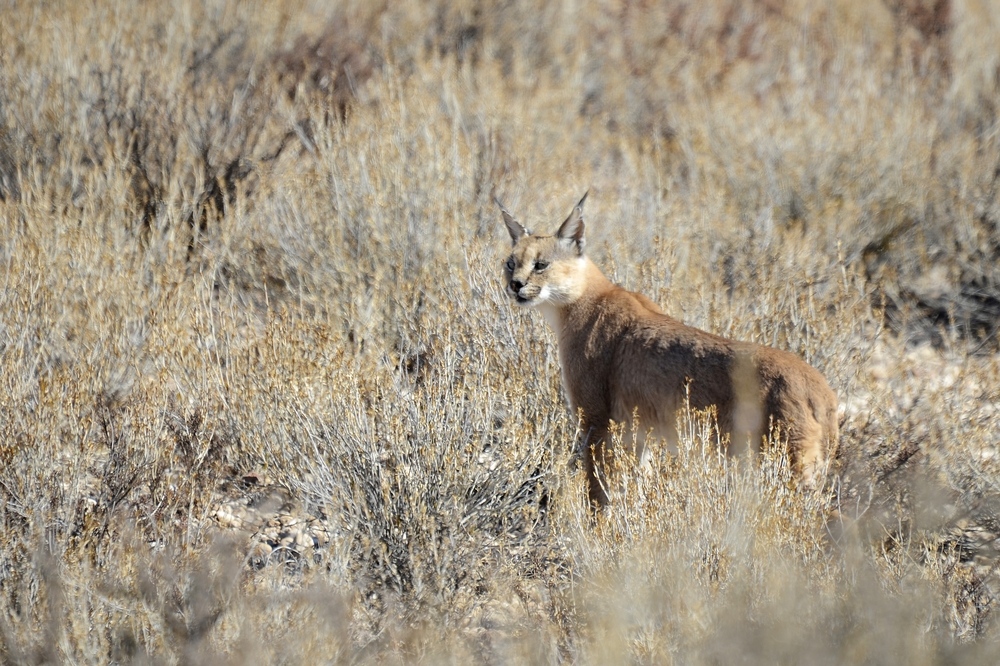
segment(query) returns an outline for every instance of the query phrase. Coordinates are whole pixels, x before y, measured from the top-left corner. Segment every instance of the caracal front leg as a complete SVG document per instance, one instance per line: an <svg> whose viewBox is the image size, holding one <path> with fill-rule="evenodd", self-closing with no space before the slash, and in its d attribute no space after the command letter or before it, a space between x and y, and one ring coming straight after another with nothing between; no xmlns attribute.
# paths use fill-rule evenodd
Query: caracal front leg
<svg viewBox="0 0 1000 666"><path fill-rule="evenodd" d="M603 425L594 425L584 421L581 426L579 450L582 455L584 468L587 477L588 489L588 496L591 504L597 507L607 506L609 500L608 489L609 491L608 466L611 462L610 448L608 444L608 423L604 421Z"/></svg>

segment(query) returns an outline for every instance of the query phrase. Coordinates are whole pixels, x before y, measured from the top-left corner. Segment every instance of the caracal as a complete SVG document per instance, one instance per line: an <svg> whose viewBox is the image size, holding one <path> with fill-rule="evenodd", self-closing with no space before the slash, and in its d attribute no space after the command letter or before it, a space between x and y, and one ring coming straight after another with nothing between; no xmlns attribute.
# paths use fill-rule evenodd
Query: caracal
<svg viewBox="0 0 1000 666"><path fill-rule="evenodd" d="M800 487L814 488L834 452L838 438L837 399L822 374L792 353L753 343L733 341L686 325L668 316L647 297L612 284L585 254L583 210L586 193L554 236L532 234L497 201L514 246L504 268L507 295L520 305L538 308L556 334L563 381L571 410L582 415L580 447L592 502L602 505L608 502L606 464L614 455L607 443L611 422L630 426L635 413L640 427L676 446L676 413L687 401L693 409L715 408L723 439L757 447L770 424L779 424L787 442L793 471ZM636 458L642 458L643 437L637 438Z"/></svg>

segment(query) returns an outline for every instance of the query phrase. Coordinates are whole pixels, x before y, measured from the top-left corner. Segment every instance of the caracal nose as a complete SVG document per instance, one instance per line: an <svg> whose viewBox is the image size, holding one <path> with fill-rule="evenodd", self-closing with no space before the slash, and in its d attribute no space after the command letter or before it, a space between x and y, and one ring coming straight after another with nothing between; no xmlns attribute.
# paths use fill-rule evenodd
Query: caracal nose
<svg viewBox="0 0 1000 666"><path fill-rule="evenodd" d="M521 281L516 279L512 279L509 286L512 291L516 293L519 293L521 289L525 286L525 283Z"/></svg>

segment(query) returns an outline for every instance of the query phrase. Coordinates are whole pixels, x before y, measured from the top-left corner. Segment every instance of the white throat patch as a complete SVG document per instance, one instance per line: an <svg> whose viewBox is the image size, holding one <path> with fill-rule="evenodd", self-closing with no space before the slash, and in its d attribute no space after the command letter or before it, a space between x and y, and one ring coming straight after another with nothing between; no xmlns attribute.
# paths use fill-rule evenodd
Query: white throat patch
<svg viewBox="0 0 1000 666"><path fill-rule="evenodd" d="M541 313L546 322L557 336L557 338L560 334L560 330L559 307L551 302L546 301L541 303L536 307Z"/></svg>

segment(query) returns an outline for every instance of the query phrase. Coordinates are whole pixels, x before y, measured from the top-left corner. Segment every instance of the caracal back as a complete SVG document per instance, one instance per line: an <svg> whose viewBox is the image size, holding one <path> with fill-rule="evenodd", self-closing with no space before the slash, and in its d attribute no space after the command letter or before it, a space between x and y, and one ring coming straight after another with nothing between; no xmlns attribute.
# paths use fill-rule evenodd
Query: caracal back
<svg viewBox="0 0 1000 666"><path fill-rule="evenodd" d="M716 408L720 430L730 438L732 451L749 446L758 447L772 423L781 426L798 484L809 489L817 485L838 445L837 398L821 373L792 353L753 343L733 341L683 324L667 315L647 297L612 284L585 254L583 211L586 193L554 236L532 234L499 203L513 246L504 268L506 291L516 304L539 309L556 334L564 385L571 410L583 414L578 452L582 454L591 501L603 505L609 500L606 464L618 453L609 446L608 430L612 422L630 425L634 414L638 414L639 428L676 444L676 414L688 399L692 409ZM641 457L643 443L640 437L634 456Z"/></svg>

